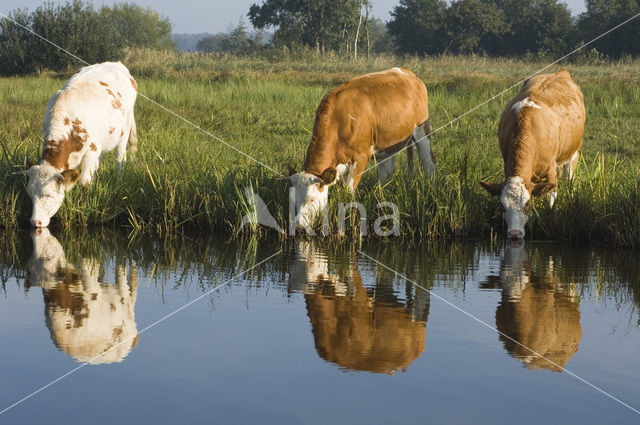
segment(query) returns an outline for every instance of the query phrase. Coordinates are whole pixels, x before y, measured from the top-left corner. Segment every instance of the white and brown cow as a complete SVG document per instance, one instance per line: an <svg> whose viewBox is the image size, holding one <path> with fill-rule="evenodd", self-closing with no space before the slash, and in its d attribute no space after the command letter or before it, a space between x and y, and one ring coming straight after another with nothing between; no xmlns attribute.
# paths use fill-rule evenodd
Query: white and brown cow
<svg viewBox="0 0 640 425"><path fill-rule="evenodd" d="M106 62L85 67L69 79L63 87L49 99L44 122L44 145L40 164L33 166L22 172L29 177L27 192L32 199L33 207L31 225L35 227L46 227L63 202L65 192L73 187L78 181L84 185L89 184L100 163L101 154L116 149L116 161L120 170L126 159L127 142L133 156L137 147L137 137L134 116L134 105L137 94L137 85L126 67L120 63Z"/></svg>
<svg viewBox="0 0 640 425"><path fill-rule="evenodd" d="M363 75L352 79L325 95L317 109L312 138L307 151L302 171L297 173L290 167L288 179L295 189L295 205L298 224L308 225L314 216L325 207L328 201L328 187L341 179L351 191L355 191L367 164L373 155L382 162L378 168L378 176L381 183L386 184L395 170L395 159L389 157L408 145L409 170L412 170L412 146L416 145L423 169L428 176L435 172L434 158L431 149L427 90L423 82L406 68L394 68L389 70Z"/></svg>
<svg viewBox="0 0 640 425"><path fill-rule="evenodd" d="M552 191L550 205L552 206L557 195L557 180L558 168L563 167L568 178L572 178L579 157L586 115L581 90L575 83L567 70L563 69L557 73L535 76L526 81L518 95L508 103L502 114L498 130L498 136L504 163L505 182L499 183L480 182L491 195L500 195L505 212L504 216L508 227L508 238L523 238L534 196L541 197Z"/></svg>
<svg viewBox="0 0 640 425"><path fill-rule="evenodd" d="M78 361L94 364L121 362L137 344L138 334L135 318L135 306L137 295L138 272L135 265L131 265L128 280L125 266L117 261L115 265L115 284L100 283L101 264L93 258L81 258L79 272L67 259L63 248L59 241L45 228L32 230L33 253L28 262L27 278L30 286L40 286L43 291L45 310L45 321L50 333L51 339L58 348Z"/></svg>

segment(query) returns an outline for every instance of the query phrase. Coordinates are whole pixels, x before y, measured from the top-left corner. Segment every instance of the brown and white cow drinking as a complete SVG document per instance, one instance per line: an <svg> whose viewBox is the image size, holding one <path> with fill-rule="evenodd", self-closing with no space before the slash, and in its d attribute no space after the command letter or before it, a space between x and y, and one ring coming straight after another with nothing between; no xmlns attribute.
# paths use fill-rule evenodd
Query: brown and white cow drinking
<svg viewBox="0 0 640 425"><path fill-rule="evenodd" d="M553 205L557 195L557 182L558 168L564 168L568 178L572 178L579 157L586 115L581 91L572 79L568 71L564 69L556 73L536 76L526 81L518 95L508 103L502 114L498 130L498 136L504 164L505 181L501 183L480 182L491 195L500 195L505 212L504 217L507 224L509 238L523 238L534 196L541 197L551 192L550 204Z"/></svg>
<svg viewBox="0 0 640 425"><path fill-rule="evenodd" d="M295 189L296 220L298 224L309 225L314 216L325 207L328 201L328 188L341 179L351 191L355 191L367 164L373 155L379 163L378 176L381 183L386 184L395 170L395 159L391 156L408 145L409 170L412 171L412 146L416 146L423 169L428 176L435 172L434 158L431 149L427 90L423 82L408 69L394 68L389 70L363 75L352 79L325 95L317 109L312 138L308 147L302 171L297 173L290 167L288 179Z"/></svg>
<svg viewBox="0 0 640 425"><path fill-rule="evenodd" d="M106 62L85 67L69 79L62 88L49 99L44 122L44 145L40 163L22 172L29 177L27 192L32 200L33 208L30 224L35 227L46 227L63 202L65 192L73 187L78 181L84 185L89 184L100 163L101 154L116 149L116 161L120 170L126 159L127 142L132 156L137 148L137 137L134 116L134 105L137 94L137 85L126 67L120 63Z"/></svg>

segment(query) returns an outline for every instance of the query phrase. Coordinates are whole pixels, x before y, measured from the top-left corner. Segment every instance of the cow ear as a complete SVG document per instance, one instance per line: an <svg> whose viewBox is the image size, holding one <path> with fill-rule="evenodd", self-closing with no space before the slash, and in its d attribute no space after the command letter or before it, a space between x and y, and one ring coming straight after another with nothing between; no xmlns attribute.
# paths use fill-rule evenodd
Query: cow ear
<svg viewBox="0 0 640 425"><path fill-rule="evenodd" d="M320 176L321 184L326 185L333 184L336 179L337 175L337 171L335 167L330 167L326 169L325 169L321 175Z"/></svg>
<svg viewBox="0 0 640 425"><path fill-rule="evenodd" d="M504 182L500 183L496 183L480 181L480 184L486 189L488 193L494 196L500 195L505 185L505 183Z"/></svg>
<svg viewBox="0 0 640 425"><path fill-rule="evenodd" d="M532 195L536 197L541 197L552 191L556 190L557 186L556 184L552 183L544 182L546 183L537 183L532 190Z"/></svg>
<svg viewBox="0 0 640 425"><path fill-rule="evenodd" d="M77 183L80 174L78 170L74 169L69 169L64 171L56 177L59 183L65 185L68 190L70 188Z"/></svg>
<svg viewBox="0 0 640 425"><path fill-rule="evenodd" d="M289 164L287 165L288 169L289 176L296 174L297 174L296 170Z"/></svg>

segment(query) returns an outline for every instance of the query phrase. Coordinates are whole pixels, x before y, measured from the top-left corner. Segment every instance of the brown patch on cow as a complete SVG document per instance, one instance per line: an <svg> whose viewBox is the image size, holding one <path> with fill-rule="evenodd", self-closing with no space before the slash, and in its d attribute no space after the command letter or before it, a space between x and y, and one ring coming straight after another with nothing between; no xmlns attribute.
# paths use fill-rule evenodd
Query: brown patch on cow
<svg viewBox="0 0 640 425"><path fill-rule="evenodd" d="M114 340L115 340L123 334L123 327L121 326L113 329L113 333L112 336Z"/></svg>
<svg viewBox="0 0 640 425"><path fill-rule="evenodd" d="M65 117L63 121L64 125L69 125L70 123L70 119L67 117Z"/></svg>
<svg viewBox="0 0 640 425"><path fill-rule="evenodd" d="M124 297L121 297L120 301L123 306L125 303Z"/></svg>
<svg viewBox="0 0 640 425"><path fill-rule="evenodd" d="M121 135L120 136L122 137L124 133L124 130L121 130Z"/></svg>
<svg viewBox="0 0 640 425"><path fill-rule="evenodd" d="M98 296L98 294L96 293L92 293L91 296L91 300L93 301L97 300Z"/></svg>
<svg viewBox="0 0 640 425"><path fill-rule="evenodd" d="M428 94L425 84L407 69L401 73L394 70L388 70L356 77L328 93L322 100L316 112L312 138L308 147L303 167L304 172L319 176L328 168L335 167L339 164L356 164L353 185L354 189L358 186L361 176L371 157L373 147L376 152L391 152L402 148L413 133L416 123L424 123L429 119L428 108ZM356 126L352 117L358 115L358 123L368 123ZM359 105L356 112L353 105Z"/></svg>
<svg viewBox="0 0 640 425"><path fill-rule="evenodd" d="M113 99L111 103L112 103L112 107L115 109L119 109L122 107L122 103L121 102L117 97L110 89L106 89L107 92Z"/></svg>
<svg viewBox="0 0 640 425"><path fill-rule="evenodd" d="M81 291L81 284L73 283L67 283L63 281L58 283L51 289L44 290L44 298L46 309L52 313L59 311L66 311L72 316L74 323L74 327L80 327L84 319L89 316L89 312L85 304Z"/></svg>
<svg viewBox="0 0 640 425"><path fill-rule="evenodd" d="M133 339L132 345L131 348L135 348L138 342L139 336L137 333L136 335Z"/></svg>
<svg viewBox="0 0 640 425"><path fill-rule="evenodd" d="M108 84L102 81L99 81L99 85L100 84L104 86L107 86L108 88Z"/></svg>
<svg viewBox="0 0 640 425"><path fill-rule="evenodd" d="M136 82L131 76L130 79L131 84L136 92L138 91L138 87Z"/></svg>
<svg viewBox="0 0 640 425"><path fill-rule="evenodd" d="M46 140L43 149L43 159L56 168L61 170L65 170L69 168L68 160L71 153L78 152L82 150L88 138L88 133L85 128L81 126L82 122L78 117L72 123L72 127L69 133L66 137L56 140Z"/></svg>
<svg viewBox="0 0 640 425"><path fill-rule="evenodd" d="M110 304L110 308L111 312L115 312L116 311L116 307L115 304L111 303Z"/></svg>
<svg viewBox="0 0 640 425"><path fill-rule="evenodd" d="M90 146L90 150L95 152L96 150L97 152L97 148L95 144L93 143L91 143Z"/></svg>
<svg viewBox="0 0 640 425"><path fill-rule="evenodd" d="M109 134L113 134L114 130L115 132L115 127L110 127L109 132Z"/></svg>

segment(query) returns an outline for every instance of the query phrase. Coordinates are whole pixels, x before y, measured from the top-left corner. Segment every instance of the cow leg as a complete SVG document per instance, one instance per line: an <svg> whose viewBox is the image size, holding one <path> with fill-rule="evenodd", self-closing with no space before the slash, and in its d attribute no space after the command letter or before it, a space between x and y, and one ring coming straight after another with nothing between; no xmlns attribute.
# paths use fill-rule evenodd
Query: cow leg
<svg viewBox="0 0 640 425"><path fill-rule="evenodd" d="M390 180L395 171L395 157L392 155L381 154L376 154L376 160L378 164L378 178L381 186L385 186Z"/></svg>
<svg viewBox="0 0 640 425"><path fill-rule="evenodd" d="M557 163L556 166L552 166L547 177L548 182L556 185L556 190L550 192L549 197L549 208L552 208L557 198Z"/></svg>
<svg viewBox="0 0 640 425"><path fill-rule="evenodd" d="M84 186L90 184L92 180L94 175L98 168L100 163L100 158L101 150L93 145L95 149L89 149L85 154L82 160L81 165L81 173L79 179L79 183Z"/></svg>
<svg viewBox="0 0 640 425"><path fill-rule="evenodd" d="M431 142L429 134L430 132L430 127L427 120L423 125L418 126L414 129L413 138L414 143L417 147L418 155L424 172L427 177L433 175L435 171L435 159L431 147Z"/></svg>
<svg viewBox="0 0 640 425"><path fill-rule="evenodd" d="M579 151L576 151L569 162L569 179L572 180L573 178L579 162L580 155Z"/></svg>
<svg viewBox="0 0 640 425"><path fill-rule="evenodd" d="M135 157L137 150L138 139L137 136L137 129L134 117L132 112L131 119L131 126L128 140L129 142L129 153L131 158L135 158Z"/></svg>
<svg viewBox="0 0 640 425"><path fill-rule="evenodd" d="M364 154L354 158L354 161L352 182L353 192L357 188L368 163L371 157L372 156Z"/></svg>
<svg viewBox="0 0 640 425"><path fill-rule="evenodd" d="M130 135L125 133L120 139L115 151L115 158L117 171L119 176L122 177L127 158L127 145Z"/></svg>
<svg viewBox="0 0 640 425"><path fill-rule="evenodd" d="M352 162L345 167L345 171L341 177L345 185L351 194L355 194L355 189L354 180L355 170L358 163Z"/></svg>
<svg viewBox="0 0 640 425"><path fill-rule="evenodd" d="M410 177L414 177L414 149L413 145L411 141L409 141L406 148L407 154L407 161L408 173Z"/></svg>

